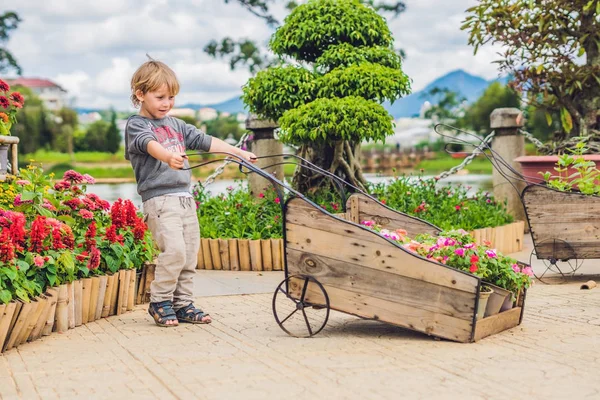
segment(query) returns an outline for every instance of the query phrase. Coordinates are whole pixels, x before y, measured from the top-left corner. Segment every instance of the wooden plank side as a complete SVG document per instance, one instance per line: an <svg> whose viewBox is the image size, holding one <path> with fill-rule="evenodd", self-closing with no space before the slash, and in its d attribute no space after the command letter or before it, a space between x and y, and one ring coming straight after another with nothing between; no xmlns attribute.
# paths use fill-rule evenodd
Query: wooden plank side
<svg viewBox="0 0 600 400"><path fill-rule="evenodd" d="M296 224L286 223L286 249L297 250L306 252L321 256L335 258L339 261L361 265L368 268L377 269L419 280L475 294L478 283L478 278L418 257L401 248L396 246L374 232L364 232L371 234L372 241L367 241L344 233L345 223L331 218L329 225L332 231L338 231L342 234L334 233Z"/></svg>
<svg viewBox="0 0 600 400"><path fill-rule="evenodd" d="M545 259L553 257L558 259L587 258L600 258L600 197L594 196L588 196L575 193L565 193L538 186L527 187L523 195L523 200L525 204L535 246L538 257Z"/></svg>
<svg viewBox="0 0 600 400"><path fill-rule="evenodd" d="M476 324L474 341L477 341L488 336L492 335L517 326L519 323L521 312L521 307L516 307L509 310L477 321Z"/></svg>
<svg viewBox="0 0 600 400"><path fill-rule="evenodd" d="M302 274L313 276L322 284L357 293L409 306L447 315L466 320L472 320L474 315L475 293L469 293L379 270L322 256L318 256L297 250L288 250L288 271L289 275Z"/></svg>
<svg viewBox="0 0 600 400"><path fill-rule="evenodd" d="M382 204L373 200L366 196L361 194L353 194L350 198L348 204L352 205L352 201L358 204L354 207L346 207L353 211L357 208L359 217L353 216L353 221L360 222L366 220L372 220L383 227L393 230L398 229L403 229L407 231L409 237L413 237L422 233L428 233L435 235L441 231L437 228L416 218L388 208ZM353 197L357 200L351 200Z"/></svg>
<svg viewBox="0 0 600 400"><path fill-rule="evenodd" d="M461 342L470 342L472 322L393 302L340 289L332 286L323 285L330 302L330 308L363 318L380 321L439 337ZM314 304L324 304L324 300L320 289L313 283L309 283L306 293L305 301ZM305 281L292 279L289 286L290 293L294 297L299 298Z"/></svg>

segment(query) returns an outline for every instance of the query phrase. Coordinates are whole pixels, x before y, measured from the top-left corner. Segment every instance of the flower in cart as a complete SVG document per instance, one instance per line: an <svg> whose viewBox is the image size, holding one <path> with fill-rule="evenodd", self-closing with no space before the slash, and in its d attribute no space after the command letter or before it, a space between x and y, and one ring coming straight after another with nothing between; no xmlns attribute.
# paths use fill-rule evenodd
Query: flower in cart
<svg viewBox="0 0 600 400"><path fill-rule="evenodd" d="M44 263L44 259L42 256L38 255L37 254L34 258L34 265L39 268L43 267Z"/></svg>
<svg viewBox="0 0 600 400"><path fill-rule="evenodd" d="M411 239L403 235L398 241L404 249L415 253L432 261L476 275L484 281L499 286L516 293L521 289L530 286L533 272L529 266L521 268L514 259L502 255L485 245L479 245L473 242L473 238L465 230L454 230L452 231L445 231L436 236L428 234L421 234ZM394 231L383 228L372 221L363 221L362 225L366 226L384 236L395 240Z"/></svg>

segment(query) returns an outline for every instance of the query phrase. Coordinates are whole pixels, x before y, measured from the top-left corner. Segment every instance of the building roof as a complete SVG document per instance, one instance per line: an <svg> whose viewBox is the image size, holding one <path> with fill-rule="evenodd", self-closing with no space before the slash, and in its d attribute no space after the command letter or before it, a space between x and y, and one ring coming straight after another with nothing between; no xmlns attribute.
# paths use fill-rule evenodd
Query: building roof
<svg viewBox="0 0 600 400"><path fill-rule="evenodd" d="M10 85L19 85L24 86L30 88L57 88L64 92L67 92L62 87L51 81L47 79L37 78L29 78L21 77L14 79L6 79L6 82Z"/></svg>

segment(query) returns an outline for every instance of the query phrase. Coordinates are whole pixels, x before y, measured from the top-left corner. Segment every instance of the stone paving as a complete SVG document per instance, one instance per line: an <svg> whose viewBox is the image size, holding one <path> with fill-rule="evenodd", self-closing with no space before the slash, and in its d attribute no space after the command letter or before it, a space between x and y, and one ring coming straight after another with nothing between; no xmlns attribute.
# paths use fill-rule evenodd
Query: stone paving
<svg viewBox="0 0 600 400"><path fill-rule="evenodd" d="M59 399L72 398L107 399L272 399L288 398L309 399L566 399L600 398L599 371L600 288L583 291L577 279L562 285L535 284L528 293L524 320L520 326L470 345L437 340L424 335L373 321L366 321L333 311L326 329L311 339L290 338L275 323L271 309L271 293L283 276L282 272L260 273L236 273L221 271L198 271L195 291L211 295L198 298L198 303L216 319L212 325L183 325L170 329L156 327L141 305L130 313L101 320L18 347L0 356L0 399ZM600 263L589 263L587 272L600 271Z"/></svg>

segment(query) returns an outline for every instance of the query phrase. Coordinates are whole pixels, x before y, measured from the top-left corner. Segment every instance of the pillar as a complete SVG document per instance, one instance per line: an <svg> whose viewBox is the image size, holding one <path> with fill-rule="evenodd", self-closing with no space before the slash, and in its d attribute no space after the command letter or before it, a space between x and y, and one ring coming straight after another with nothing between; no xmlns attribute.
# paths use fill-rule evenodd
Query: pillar
<svg viewBox="0 0 600 400"><path fill-rule="evenodd" d="M490 126L495 132L492 142L492 149L495 151L496 155L500 157L516 171L521 172L520 164L514 161L517 157L524 155L524 137L518 132L524 123L524 118L520 110L516 108L498 108L493 111L490 116ZM493 172L493 191L495 198L499 201L507 200L507 208L509 213L514 216L515 220L521 220L526 221L523 205L520 199L520 195L525 185L524 181L513 179L509 179L517 189L518 193L504 176L503 177L494 167Z"/></svg>
<svg viewBox="0 0 600 400"><path fill-rule="evenodd" d="M250 114L246 121L246 129L250 130L254 136L250 144L249 152L250 151L260 158L254 165L273 175L278 179L283 180L284 176L284 170L283 165L279 165L272 167L267 166L283 162L283 157L281 156L262 159L259 157L284 153L282 143L274 138L274 132L278 127L277 123L271 120L259 119L255 114ZM248 174L249 189L254 196L258 196L265 188L271 188L271 183L255 173Z"/></svg>

